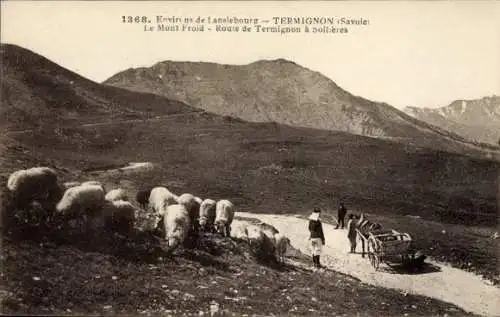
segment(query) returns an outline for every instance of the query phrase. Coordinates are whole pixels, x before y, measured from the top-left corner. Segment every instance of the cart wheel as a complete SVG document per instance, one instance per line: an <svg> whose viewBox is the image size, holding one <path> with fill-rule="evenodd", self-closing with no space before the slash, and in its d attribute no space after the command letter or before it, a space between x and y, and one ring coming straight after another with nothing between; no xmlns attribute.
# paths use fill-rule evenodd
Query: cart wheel
<svg viewBox="0 0 500 317"><path fill-rule="evenodd" d="M371 265L376 269L374 270L378 270L379 264L380 264L380 260L379 255L378 256L376 249L375 251L375 246L373 240L370 239L368 242L368 253Z"/></svg>
<svg viewBox="0 0 500 317"><path fill-rule="evenodd" d="M370 263L375 269L375 257L374 253L370 252L369 254L368 252L369 261L370 259Z"/></svg>
<svg viewBox="0 0 500 317"><path fill-rule="evenodd" d="M375 262L374 266L376 270L378 270L380 265L381 260L381 256L377 254L375 254L374 257L374 262Z"/></svg>
<svg viewBox="0 0 500 317"><path fill-rule="evenodd" d="M407 266L409 263L409 259L408 255L401 255L401 261L404 266Z"/></svg>

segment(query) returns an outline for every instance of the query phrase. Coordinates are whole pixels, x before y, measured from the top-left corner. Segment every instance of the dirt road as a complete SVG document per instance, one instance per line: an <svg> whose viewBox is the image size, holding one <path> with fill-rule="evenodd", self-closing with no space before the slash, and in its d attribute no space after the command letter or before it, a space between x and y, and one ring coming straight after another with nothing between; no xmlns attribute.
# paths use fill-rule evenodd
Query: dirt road
<svg viewBox="0 0 500 317"><path fill-rule="evenodd" d="M321 259L323 264L329 268L355 277L366 283L387 288L399 289L403 292L422 295L445 301L456 305L467 311L486 316L500 316L500 289L487 284L479 277L471 273L427 260L434 269L420 274L404 274L396 273L385 265L381 264L379 271L375 271L367 258L362 258L360 254L348 254L349 247L345 230L335 230L332 225L324 224L324 229L326 244ZM236 216L256 218L274 226L282 233L286 234L290 239L292 245L308 255L309 249L307 243L308 237L307 220L288 215L255 214L243 212L238 212ZM358 246L357 252L361 252L361 246Z"/></svg>

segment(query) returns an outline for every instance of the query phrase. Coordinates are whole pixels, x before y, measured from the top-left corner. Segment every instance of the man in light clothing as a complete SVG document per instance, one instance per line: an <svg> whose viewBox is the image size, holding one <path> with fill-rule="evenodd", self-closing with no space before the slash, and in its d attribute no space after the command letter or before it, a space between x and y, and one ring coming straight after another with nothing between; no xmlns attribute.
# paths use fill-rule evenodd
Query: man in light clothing
<svg viewBox="0 0 500 317"><path fill-rule="evenodd" d="M325 240L322 225L320 218L320 214L321 212L320 208L314 208L313 213L310 215L308 228L310 232L310 239L312 255L314 267L321 268L320 259L320 255L322 250L322 246L325 245Z"/></svg>

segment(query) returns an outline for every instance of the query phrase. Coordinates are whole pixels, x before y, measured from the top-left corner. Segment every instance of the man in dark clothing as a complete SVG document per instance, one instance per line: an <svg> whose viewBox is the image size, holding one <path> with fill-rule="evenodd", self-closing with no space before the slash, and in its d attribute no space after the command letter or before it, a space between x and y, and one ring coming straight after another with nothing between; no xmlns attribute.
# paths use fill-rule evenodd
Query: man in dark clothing
<svg viewBox="0 0 500 317"><path fill-rule="evenodd" d="M310 215L308 228L310 232L310 237L309 239L311 244L311 248L314 267L321 268L320 261L320 256L323 244L325 246L325 238L323 232L322 224L319 218L321 210L318 208L314 208L313 213Z"/></svg>
<svg viewBox="0 0 500 317"><path fill-rule="evenodd" d="M335 229L338 229L340 225L342 230L343 228L344 230L344 219L346 215L347 211L345 207L343 202L341 202L338 209L338 221L336 226Z"/></svg>

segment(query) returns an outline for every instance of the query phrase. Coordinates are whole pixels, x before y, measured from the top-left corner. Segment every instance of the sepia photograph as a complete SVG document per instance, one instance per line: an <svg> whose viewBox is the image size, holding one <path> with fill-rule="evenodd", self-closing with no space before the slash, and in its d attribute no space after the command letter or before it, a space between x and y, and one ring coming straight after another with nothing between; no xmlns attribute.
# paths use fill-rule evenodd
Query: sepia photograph
<svg viewBox="0 0 500 317"><path fill-rule="evenodd" d="M301 316L412 317L500 316L500 1L3 1L1 5L0 50L0 314L7 316Z"/></svg>

